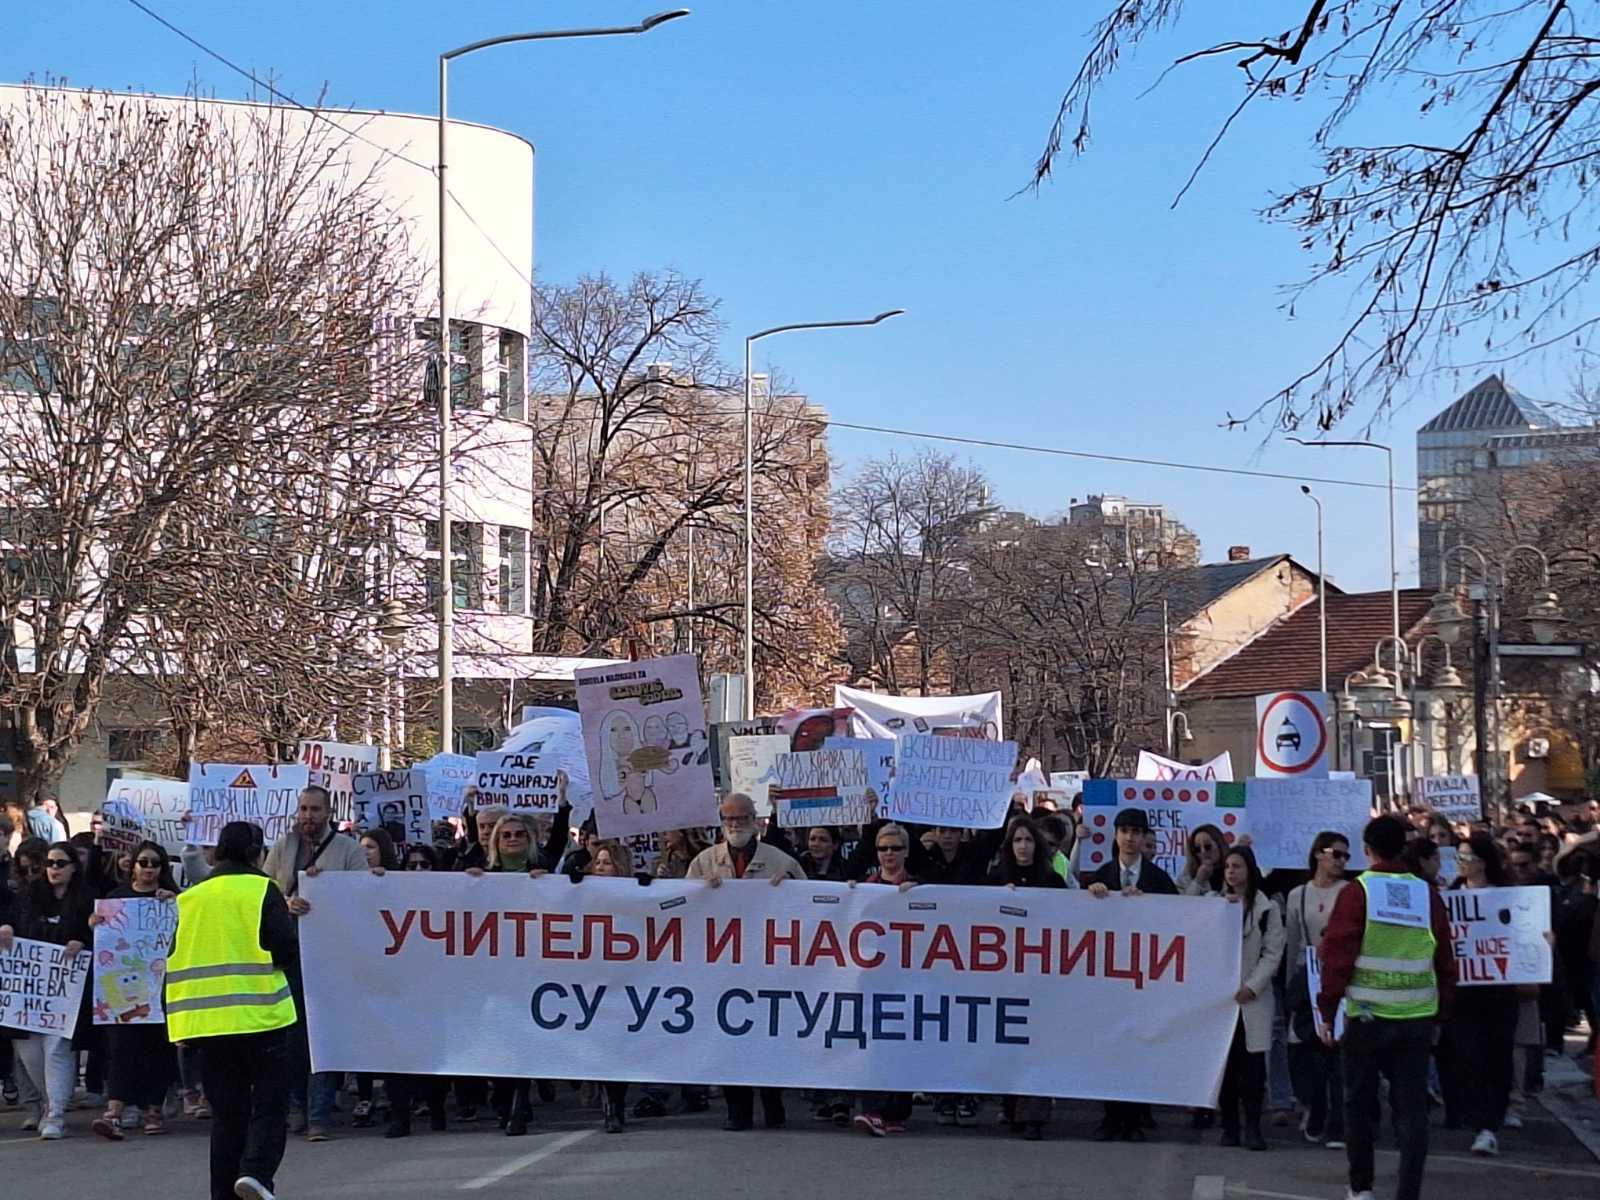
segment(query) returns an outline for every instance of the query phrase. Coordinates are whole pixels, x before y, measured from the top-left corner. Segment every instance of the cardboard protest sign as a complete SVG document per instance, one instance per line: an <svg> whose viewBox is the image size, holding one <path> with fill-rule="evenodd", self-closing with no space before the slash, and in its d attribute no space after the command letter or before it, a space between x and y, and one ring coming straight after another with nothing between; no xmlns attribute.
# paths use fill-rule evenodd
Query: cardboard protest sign
<svg viewBox="0 0 1600 1200"><path fill-rule="evenodd" d="M867 773L867 785L877 797L879 806L883 805L891 790L893 781L896 740L889 739L842 737L829 737L823 744L824 749L856 750L862 753ZM869 823L874 817L867 817Z"/></svg>
<svg viewBox="0 0 1600 1200"><path fill-rule="evenodd" d="M711 726L711 740L714 774L718 790L738 790L732 787L728 768L729 742L733 737L786 735L790 740L789 749L795 751L807 751L821 748L825 739L849 734L851 709L845 708L803 709L790 709L776 716L757 716L748 720L718 722Z"/></svg>
<svg viewBox="0 0 1600 1200"><path fill-rule="evenodd" d="M1367 779L1340 780L1309 778L1296 779L1254 778L1241 783L1218 785L1221 790L1244 788L1248 826L1257 862L1264 873L1278 868L1305 869L1310 845L1318 833L1325 830L1341 833L1349 842L1351 857L1347 867L1352 870L1365 869L1366 862L1362 848L1362 832L1371 815L1372 783Z"/></svg>
<svg viewBox="0 0 1600 1200"><path fill-rule="evenodd" d="M352 780L355 774L373 772L378 769L380 758L378 748L370 745L321 740L302 740L298 745L297 760L308 768L310 784L325 788L329 793L334 823L341 824L352 819Z"/></svg>
<svg viewBox="0 0 1600 1200"><path fill-rule="evenodd" d="M1419 798L1424 805L1453 823L1468 823L1482 821L1483 815L1478 776L1473 775L1441 775L1422 777L1419 781Z"/></svg>
<svg viewBox="0 0 1600 1200"><path fill-rule="evenodd" d="M1308 993L1312 1000L1312 1011L1314 1027L1319 1039L1326 1029L1326 1024L1316 1000L1321 991L1321 966L1319 948L1309 944L1305 949L1307 973ZM1342 998L1336 1010L1333 1032L1335 1041L1343 1038L1346 1019L1346 1003Z"/></svg>
<svg viewBox="0 0 1600 1200"><path fill-rule="evenodd" d="M1187 764L1166 758L1149 751L1140 750L1135 775L1136 780L1164 781L1169 780L1219 782L1233 780L1230 754L1225 751L1208 761L1200 764Z"/></svg>
<svg viewBox="0 0 1600 1200"><path fill-rule="evenodd" d="M69 960L62 946L16 936L9 951L0 951L0 1027L62 1037L71 1037L75 1027L91 958L87 949Z"/></svg>
<svg viewBox="0 0 1600 1200"><path fill-rule="evenodd" d="M1085 786L1091 775L1088 771L1068 770L1070 771L1052 771L1049 776L1052 788L1064 794L1068 805L1082 795Z"/></svg>
<svg viewBox="0 0 1600 1200"><path fill-rule="evenodd" d="M97 899L94 912L104 921L95 927L92 970L94 982L93 1021L97 1025L164 1024L163 983L178 919L177 901L143 898Z"/></svg>
<svg viewBox="0 0 1600 1200"><path fill-rule="evenodd" d="M500 808L521 812L554 812L560 800L558 769L545 761L541 753L524 751L481 751L476 755L477 769L478 806L483 809Z"/></svg>
<svg viewBox="0 0 1600 1200"><path fill-rule="evenodd" d="M1144 812L1157 845L1153 862L1175 879L1185 867L1189 835L1201 825L1214 825L1230 845L1249 830L1242 793L1205 782L1090 779L1084 784L1082 818L1088 833L1080 856L1079 869L1084 872L1094 871L1116 855L1114 832L1116 814L1126 808Z"/></svg>
<svg viewBox="0 0 1600 1200"><path fill-rule="evenodd" d="M994 692L963 696L927 697L896 696L864 691L839 685L835 689L835 705L852 708L851 732L857 736L877 738L899 737L904 734L931 734L997 741L1003 737L1001 693Z"/></svg>
<svg viewBox="0 0 1600 1200"><path fill-rule="evenodd" d="M1544 934L1551 930L1550 889L1538 886L1481 888L1458 888L1441 893L1451 924L1451 935L1461 986L1551 983L1554 957Z"/></svg>
<svg viewBox="0 0 1600 1200"><path fill-rule="evenodd" d="M131 853L143 839L143 830L139 818L132 810L116 805L102 805L99 827L95 835L96 844L103 850L112 854Z"/></svg>
<svg viewBox="0 0 1600 1200"><path fill-rule="evenodd" d="M178 855L189 840L185 830L183 818L189 810L191 784L178 780L126 778L111 781L102 808L103 815L116 811L121 821L134 820L139 828L139 840L147 839L158 842L172 855Z"/></svg>
<svg viewBox="0 0 1600 1200"><path fill-rule="evenodd" d="M426 781L421 771L409 770L363 773L352 776L352 804L354 824L360 831L382 827L393 836L399 831L398 842L425 845L432 842L432 829Z"/></svg>
<svg viewBox="0 0 1600 1200"><path fill-rule="evenodd" d="M744 794L750 797L758 814L764 815L771 812L770 789L775 778L774 765L779 756L791 752L790 735L778 733L747 736L735 736L728 739L726 764L727 790Z"/></svg>
<svg viewBox="0 0 1600 1200"><path fill-rule="evenodd" d="M197 846L215 845L222 826L233 820L249 821L261 827L268 847L292 827L298 806L299 793L308 786L309 768L303 764L238 764L190 763L190 840Z"/></svg>
<svg viewBox="0 0 1600 1200"><path fill-rule="evenodd" d="M708 735L695 655L683 655L631 663L582 669L574 674L594 797L594 811L598 832L607 837L711 824L717 820L717 799L710 759Z"/></svg>
<svg viewBox="0 0 1600 1200"><path fill-rule="evenodd" d="M589 766L579 716L575 711L551 708L515 727L498 750L503 753L520 752L537 756L541 771L548 774L563 770L567 776L567 796L574 823L581 823L593 809L593 797Z"/></svg>
<svg viewBox="0 0 1600 1200"><path fill-rule="evenodd" d="M1326 778L1328 774L1328 697L1326 692L1277 692L1257 696L1256 777Z"/></svg>
<svg viewBox="0 0 1600 1200"><path fill-rule="evenodd" d="M780 827L863 824L872 821L876 807L876 798L868 798L869 778L864 756L860 750L824 749L810 752L785 752L774 763L775 780L770 791Z"/></svg>
<svg viewBox="0 0 1600 1200"><path fill-rule="evenodd" d="M476 759L472 756L449 753L440 753L422 762L414 764L411 769L422 772L425 782L426 792L431 818L442 820L461 816L466 788L475 786L477 771Z"/></svg>
<svg viewBox="0 0 1600 1200"><path fill-rule="evenodd" d="M897 739L894 782L890 795L880 806L880 813L889 819L927 825L972 828L996 828L1003 825L1014 789L1011 777L1016 765L1016 743L912 733L907 733Z"/></svg>

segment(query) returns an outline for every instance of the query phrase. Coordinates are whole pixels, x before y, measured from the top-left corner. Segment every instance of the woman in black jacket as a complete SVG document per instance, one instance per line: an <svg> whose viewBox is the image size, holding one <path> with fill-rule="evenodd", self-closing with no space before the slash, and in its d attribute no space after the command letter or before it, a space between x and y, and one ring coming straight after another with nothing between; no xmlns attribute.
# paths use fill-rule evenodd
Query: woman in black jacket
<svg viewBox="0 0 1600 1200"><path fill-rule="evenodd" d="M69 842L51 843L45 857L45 879L33 881L22 891L15 921L0 927L0 950L9 950L14 936L62 945L69 957L79 955L90 941L89 919L93 912L93 898L85 885L75 849ZM38 1121L41 1140L57 1140L64 1136L65 1112L76 1084L77 1062L74 1039L31 1033L16 1044L19 1059L43 1097L43 1110ZM80 1029L92 1020L87 987L77 1020Z"/></svg>

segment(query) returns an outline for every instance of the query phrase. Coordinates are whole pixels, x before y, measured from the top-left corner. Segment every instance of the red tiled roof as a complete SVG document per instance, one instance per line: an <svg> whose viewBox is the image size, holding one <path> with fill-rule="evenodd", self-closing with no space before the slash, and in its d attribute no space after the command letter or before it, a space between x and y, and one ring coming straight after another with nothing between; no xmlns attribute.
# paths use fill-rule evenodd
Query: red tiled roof
<svg viewBox="0 0 1600 1200"><path fill-rule="evenodd" d="M1320 650L1318 606L1314 599L1182 689L1181 694L1187 700L1256 695L1285 688L1310 689L1320 685ZM1372 667L1374 644L1392 633L1391 597L1389 591L1337 594L1328 595L1328 678L1330 690L1337 693L1350 673ZM1423 622L1432 602L1432 593L1424 589L1401 589L1399 596L1401 634L1408 637ZM1384 663L1392 664L1391 649L1384 649Z"/></svg>

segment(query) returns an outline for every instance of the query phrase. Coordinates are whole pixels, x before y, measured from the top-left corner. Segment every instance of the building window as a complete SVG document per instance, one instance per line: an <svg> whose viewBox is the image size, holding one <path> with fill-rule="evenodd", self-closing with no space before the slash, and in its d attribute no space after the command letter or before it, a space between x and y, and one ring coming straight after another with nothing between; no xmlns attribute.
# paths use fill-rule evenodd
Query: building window
<svg viewBox="0 0 1600 1200"><path fill-rule="evenodd" d="M482 610L484 606L483 569L483 527L481 523L453 521L451 525L451 543L453 607L458 610ZM437 604L440 595L438 561L440 551L438 523L432 520L424 522L424 575L430 604Z"/></svg>
<svg viewBox="0 0 1600 1200"><path fill-rule="evenodd" d="M499 530L499 601L502 612L524 615L527 611L527 554L528 532L520 528L501 526Z"/></svg>
<svg viewBox="0 0 1600 1200"><path fill-rule="evenodd" d="M140 763L148 760L154 755L163 735L161 730L145 728L114 728L107 731L107 758L110 763Z"/></svg>
<svg viewBox="0 0 1600 1200"><path fill-rule="evenodd" d="M0 509L0 557L3 561L4 578L0 585L10 595L26 599L51 600L64 594L65 563L64 553L57 542L57 523L48 509Z"/></svg>
<svg viewBox="0 0 1600 1200"><path fill-rule="evenodd" d="M451 409L479 409L482 403L482 361L483 331L481 326L467 322L452 320L450 324ZM437 318L416 323L415 335L427 344L428 353L436 359L438 351Z"/></svg>
<svg viewBox="0 0 1600 1200"><path fill-rule="evenodd" d="M497 364L498 372L497 395L499 415L519 420L526 420L526 377L525 340L521 334L506 330L499 330L497 342Z"/></svg>

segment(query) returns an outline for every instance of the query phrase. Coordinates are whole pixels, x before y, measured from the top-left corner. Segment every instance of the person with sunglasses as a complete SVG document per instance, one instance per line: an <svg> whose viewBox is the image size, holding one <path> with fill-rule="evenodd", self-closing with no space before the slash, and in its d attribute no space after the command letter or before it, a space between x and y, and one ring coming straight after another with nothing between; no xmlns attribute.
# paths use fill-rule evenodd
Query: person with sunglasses
<svg viewBox="0 0 1600 1200"><path fill-rule="evenodd" d="M904 892L916 886L917 881L911 874L908 866L912 843L909 831L898 823L886 822L878 827L873 843L877 862L860 882L893 886ZM906 1132L913 1105L912 1093L870 1092L861 1094L861 1111L852 1119L855 1127L875 1137ZM853 889L858 881L849 879L848 886Z"/></svg>
<svg viewBox="0 0 1600 1200"><path fill-rule="evenodd" d="M1175 882L1180 894L1191 896L1219 895L1223 889L1223 860L1228 844L1220 829L1213 824L1204 824L1195 828L1189 835L1185 864Z"/></svg>
<svg viewBox="0 0 1600 1200"><path fill-rule="evenodd" d="M1308 1142L1325 1144L1331 1149L1344 1149L1343 1091L1338 1050L1325 1046L1315 1033L1305 954L1305 948L1319 946L1340 893L1348 885L1349 841L1343 833L1325 830L1314 837L1308 856L1309 880L1289 891L1286 901L1284 961L1287 965L1287 1004L1291 1011L1288 1036L1291 1071L1295 1093L1304 1110L1300 1131Z"/></svg>
<svg viewBox="0 0 1600 1200"><path fill-rule="evenodd" d="M33 880L21 894L14 923L0 926L0 952L10 952L15 936L61 945L69 958L82 953L91 940L90 919L93 913L93 899L83 879L78 856L69 841L51 843L44 857L44 878ZM65 1134L65 1113L77 1083L77 1059L74 1038L31 1033L16 1043L17 1057L43 1098L38 1121L39 1137L44 1140L59 1140ZM85 1026L93 1007L87 987L77 1023Z"/></svg>
<svg viewBox="0 0 1600 1200"><path fill-rule="evenodd" d="M166 1134L162 1108L168 1087L177 1074L176 1056L164 1022L104 1026L110 1063L107 1108L90 1126L97 1135L112 1141L124 1140L123 1129L142 1126L146 1135ZM179 893L165 849L159 844L148 840L140 843L131 854L132 872L128 883L112 890L108 899L151 899L171 903ZM106 919L97 914L90 917L90 927L99 927Z"/></svg>

